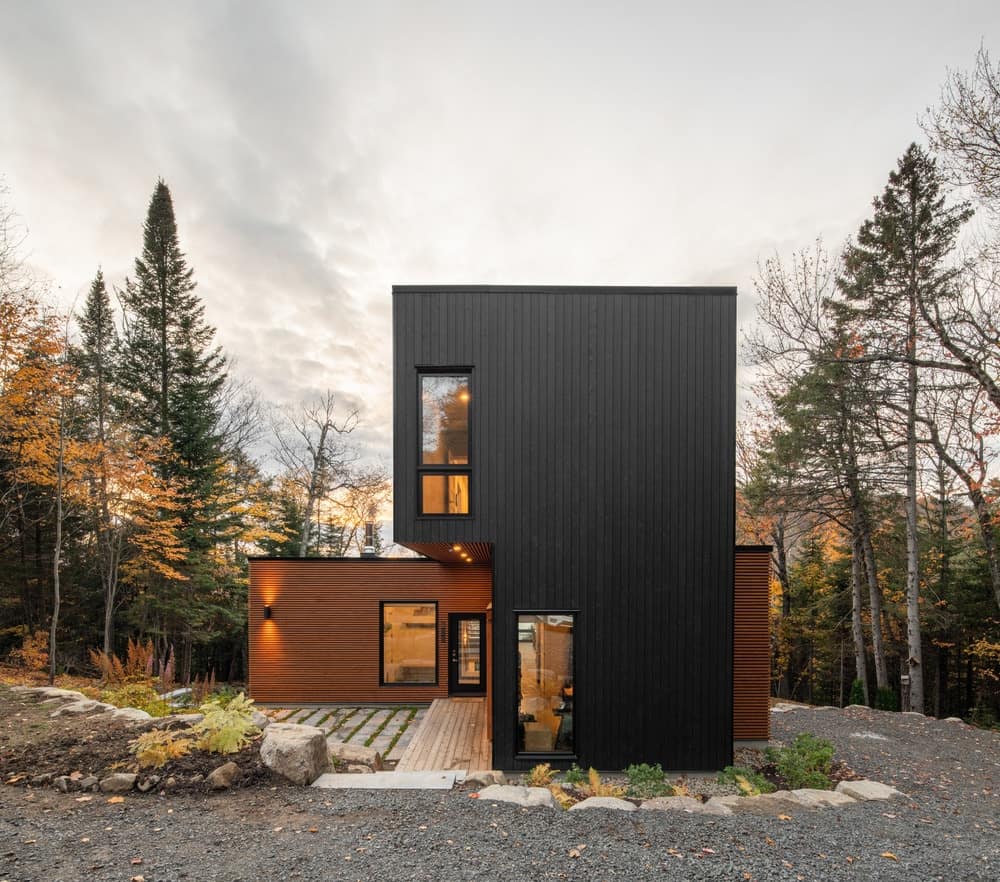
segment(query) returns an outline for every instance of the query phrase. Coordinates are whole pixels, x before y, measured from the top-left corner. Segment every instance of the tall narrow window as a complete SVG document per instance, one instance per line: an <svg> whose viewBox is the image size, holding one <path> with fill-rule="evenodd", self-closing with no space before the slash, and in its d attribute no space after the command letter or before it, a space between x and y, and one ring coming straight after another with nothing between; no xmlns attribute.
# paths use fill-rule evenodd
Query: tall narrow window
<svg viewBox="0 0 1000 882"><path fill-rule="evenodd" d="M434 685L437 681L436 630L437 612L436 603L384 602L382 606L382 684Z"/></svg>
<svg viewBox="0 0 1000 882"><path fill-rule="evenodd" d="M466 515L470 513L470 448L469 419L471 395L470 375L466 373L430 372L420 374L420 404L421 442L419 468L420 513L434 515Z"/></svg>
<svg viewBox="0 0 1000 882"><path fill-rule="evenodd" d="M516 748L518 753L574 753L574 677L573 644L574 614L547 614L521 614L517 616L518 702Z"/></svg>

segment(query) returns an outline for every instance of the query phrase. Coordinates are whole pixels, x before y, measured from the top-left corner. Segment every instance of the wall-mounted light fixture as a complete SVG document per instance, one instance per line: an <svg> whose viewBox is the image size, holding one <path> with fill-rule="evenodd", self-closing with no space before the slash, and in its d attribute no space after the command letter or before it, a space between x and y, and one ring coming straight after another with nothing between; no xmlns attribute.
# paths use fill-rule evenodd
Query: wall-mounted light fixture
<svg viewBox="0 0 1000 882"><path fill-rule="evenodd" d="M264 605L264 619L269 621L272 617L272 609L271 605Z"/></svg>

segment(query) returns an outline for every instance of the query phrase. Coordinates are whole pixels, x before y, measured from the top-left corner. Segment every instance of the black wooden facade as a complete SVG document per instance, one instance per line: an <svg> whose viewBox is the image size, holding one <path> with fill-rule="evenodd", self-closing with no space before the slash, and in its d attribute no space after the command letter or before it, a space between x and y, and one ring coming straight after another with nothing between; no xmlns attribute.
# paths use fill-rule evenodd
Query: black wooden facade
<svg viewBox="0 0 1000 882"><path fill-rule="evenodd" d="M527 768L540 758L515 752L517 611L574 612L575 758L581 766L620 770L630 763L657 762L670 769L717 769L731 762L736 314L735 288L396 286L393 291L394 357L394 539L447 560L450 543L491 543L493 570L493 731L495 768ZM420 440L419 375L422 369L470 369L470 516L419 516L418 468Z"/></svg>

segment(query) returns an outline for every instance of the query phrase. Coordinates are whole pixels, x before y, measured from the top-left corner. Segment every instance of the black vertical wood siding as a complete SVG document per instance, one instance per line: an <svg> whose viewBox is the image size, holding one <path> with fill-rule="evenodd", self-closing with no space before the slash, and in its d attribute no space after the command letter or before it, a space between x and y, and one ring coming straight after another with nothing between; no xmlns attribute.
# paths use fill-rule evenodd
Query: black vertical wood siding
<svg viewBox="0 0 1000 882"><path fill-rule="evenodd" d="M424 287L394 287L394 535L401 543L489 542L494 544L494 761L499 768L525 767L514 757L516 610L576 610L575 731L579 764L617 770L632 762L659 762L669 769L717 769L731 761L736 313L735 289ZM473 366L471 428L472 518L417 517L418 366Z"/></svg>

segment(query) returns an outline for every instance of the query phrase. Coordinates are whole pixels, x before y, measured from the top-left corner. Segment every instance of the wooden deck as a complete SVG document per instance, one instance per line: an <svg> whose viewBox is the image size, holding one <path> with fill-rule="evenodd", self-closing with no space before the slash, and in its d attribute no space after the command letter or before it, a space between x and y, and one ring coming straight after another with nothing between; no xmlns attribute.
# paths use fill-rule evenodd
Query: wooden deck
<svg viewBox="0 0 1000 882"><path fill-rule="evenodd" d="M451 698L434 700L418 730L396 766L398 771L421 771L459 769L470 771L492 769L492 749L486 733L486 707L484 698Z"/></svg>

